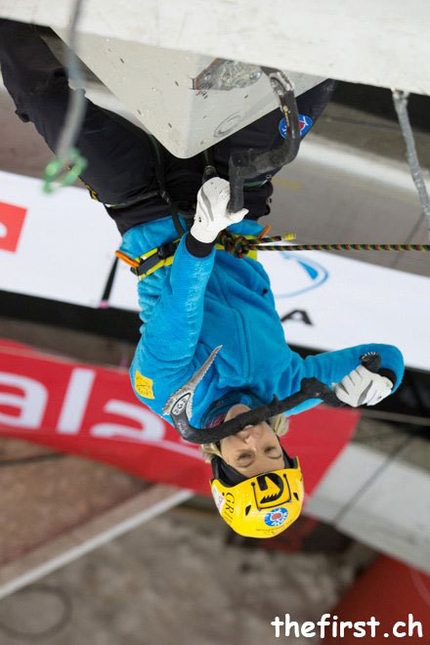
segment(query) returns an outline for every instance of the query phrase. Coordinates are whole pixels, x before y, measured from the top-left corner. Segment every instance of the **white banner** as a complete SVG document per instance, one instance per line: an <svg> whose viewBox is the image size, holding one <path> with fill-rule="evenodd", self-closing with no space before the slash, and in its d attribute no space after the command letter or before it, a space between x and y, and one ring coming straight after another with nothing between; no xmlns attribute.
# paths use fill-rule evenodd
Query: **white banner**
<svg viewBox="0 0 430 645"><path fill-rule="evenodd" d="M114 225L110 224L102 205L90 199L86 190L73 187L63 188L50 195L43 194L41 180L0 172L0 290L8 291L81 305L95 307L99 306L105 283L113 262L113 251L121 241Z"/></svg>
<svg viewBox="0 0 430 645"><path fill-rule="evenodd" d="M334 252L307 251L303 252L259 252L259 259L270 276L278 313L283 323L286 339L290 344L322 350L333 350L362 343L375 342L394 344L403 352L407 366L430 371L429 331L430 311L430 279L341 257ZM110 300L111 305L119 308L136 310L136 292L129 287L134 278L124 265L116 276Z"/></svg>
<svg viewBox="0 0 430 645"><path fill-rule="evenodd" d="M399 347L404 355L407 366L430 371L430 353L428 349L430 310L430 279L341 257L334 252L260 252L259 258L270 276L278 310L289 343L318 350L332 350L367 342L391 343ZM0 172L0 289L94 307L98 307L113 261L113 254L120 241L116 228L99 203L90 201L85 189L65 188L50 197L42 194L40 181ZM109 301L111 307L137 311L136 280L125 265L120 262Z"/></svg>
<svg viewBox="0 0 430 645"><path fill-rule="evenodd" d="M259 257L271 277L278 312L283 322L286 337L289 343L323 350L333 350L362 343L374 342L394 344L400 348L409 367L430 370L430 354L428 350L430 306L430 278L410 274L342 257L333 252L315 252L294 252L260 253Z"/></svg>

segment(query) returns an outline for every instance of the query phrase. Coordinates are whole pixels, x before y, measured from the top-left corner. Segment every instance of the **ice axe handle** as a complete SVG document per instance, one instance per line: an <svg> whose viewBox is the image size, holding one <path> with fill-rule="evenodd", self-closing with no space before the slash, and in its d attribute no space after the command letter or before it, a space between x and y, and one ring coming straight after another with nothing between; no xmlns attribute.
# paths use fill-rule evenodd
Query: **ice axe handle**
<svg viewBox="0 0 430 645"><path fill-rule="evenodd" d="M230 154L229 162L230 196L230 198L227 209L230 213L234 213L242 209L244 205L244 187L246 175L250 172L248 166L251 166L251 158L252 150L248 150L240 152L234 151Z"/></svg>
<svg viewBox="0 0 430 645"><path fill-rule="evenodd" d="M373 352L368 354L363 355L360 359L363 366L370 371L374 373L378 373L381 367L381 357L377 352Z"/></svg>
<svg viewBox="0 0 430 645"><path fill-rule="evenodd" d="M243 191L244 179L240 177L235 177L235 179L230 183L231 195L227 208L228 212L235 213L243 208L244 200ZM204 169L202 180L202 185L211 179L219 176L215 167L211 165L207 165Z"/></svg>
<svg viewBox="0 0 430 645"><path fill-rule="evenodd" d="M211 179L219 176L217 172L215 167L212 165L206 165L204 169L202 180L202 184L206 183L207 181Z"/></svg>
<svg viewBox="0 0 430 645"><path fill-rule="evenodd" d="M375 352L360 356L361 363L365 368L374 373L378 373L380 369L381 365L381 358L379 354ZM318 398L322 399L324 403L332 407L344 407L345 405L336 395L334 391L333 391L327 387L327 388L322 389L320 396Z"/></svg>
<svg viewBox="0 0 430 645"><path fill-rule="evenodd" d="M238 175L234 176L230 175L232 177L230 180L230 186L231 196L228 204L227 209L229 213L236 213L244 207L244 179Z"/></svg>
<svg viewBox="0 0 430 645"><path fill-rule="evenodd" d="M299 117L292 84L284 73L278 70L263 67L262 69L268 77L271 85L278 99L280 109L285 119L287 127L287 135L284 141L277 147L260 153L252 149L232 151L229 161L229 176L231 191L231 197L228 207L228 212L234 213L242 209L244 205L244 188L246 180L254 180L258 177L264 177L269 178L283 166L293 161L297 155L300 144L300 128Z"/></svg>

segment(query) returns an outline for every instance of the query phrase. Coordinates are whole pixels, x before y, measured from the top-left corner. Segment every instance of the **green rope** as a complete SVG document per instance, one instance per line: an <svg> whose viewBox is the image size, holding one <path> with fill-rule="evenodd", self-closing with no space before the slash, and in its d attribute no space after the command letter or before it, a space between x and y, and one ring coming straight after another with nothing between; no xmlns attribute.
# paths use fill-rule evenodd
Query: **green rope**
<svg viewBox="0 0 430 645"><path fill-rule="evenodd" d="M217 242L223 246L226 251L239 258L246 256L249 252L254 250L265 251L278 251L282 250L289 251L321 250L326 251L350 251L355 250L360 251L364 250L371 251L430 251L430 245L414 244L349 244L345 243L331 244L290 244L285 242L292 239L292 235L277 236L258 238L249 238L239 235L235 235L225 230L218 235ZM277 245L272 243L277 241Z"/></svg>

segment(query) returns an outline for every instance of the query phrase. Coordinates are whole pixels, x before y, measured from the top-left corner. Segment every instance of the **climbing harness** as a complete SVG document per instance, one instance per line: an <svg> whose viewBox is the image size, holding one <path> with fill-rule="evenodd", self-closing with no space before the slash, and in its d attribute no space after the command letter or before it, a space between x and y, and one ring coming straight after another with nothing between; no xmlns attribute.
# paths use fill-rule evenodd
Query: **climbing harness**
<svg viewBox="0 0 430 645"><path fill-rule="evenodd" d="M150 250L137 258L131 258L121 251L116 251L115 254L118 258L130 266L130 271L140 279L146 278L157 270L162 267L172 265L174 254L180 242L181 238L176 239ZM223 231L218 237L215 246L216 250L225 250L239 258L248 257L253 260L257 260L257 254L255 246L257 246L260 238L252 236L243 236L235 235L227 231ZM295 236L283 236L287 239L291 239ZM237 244L234 240L238 238Z"/></svg>
<svg viewBox="0 0 430 645"><path fill-rule="evenodd" d="M115 255L120 259L130 266L131 272L141 279L150 275L163 266L171 265L173 261L173 257L181 238L175 240L164 244L147 252L141 256L135 259L131 258L121 251L116 251Z"/></svg>

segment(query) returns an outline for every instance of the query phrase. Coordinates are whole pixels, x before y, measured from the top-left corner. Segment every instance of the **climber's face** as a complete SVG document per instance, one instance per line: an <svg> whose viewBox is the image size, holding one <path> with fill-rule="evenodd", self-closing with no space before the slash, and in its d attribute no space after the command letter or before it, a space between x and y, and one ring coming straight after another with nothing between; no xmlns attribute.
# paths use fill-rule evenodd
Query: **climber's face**
<svg viewBox="0 0 430 645"><path fill-rule="evenodd" d="M220 448L223 460L244 476L251 477L266 472L285 468L283 452L277 436L271 427L267 422L262 422L256 425L247 426L235 434L220 440ZM241 404L236 404L230 408L225 418L226 422L241 414L250 410L248 406Z"/></svg>

